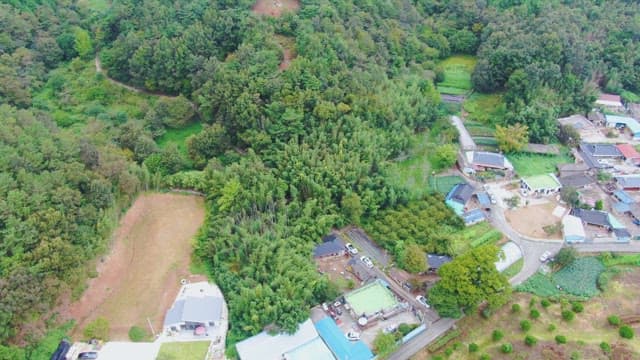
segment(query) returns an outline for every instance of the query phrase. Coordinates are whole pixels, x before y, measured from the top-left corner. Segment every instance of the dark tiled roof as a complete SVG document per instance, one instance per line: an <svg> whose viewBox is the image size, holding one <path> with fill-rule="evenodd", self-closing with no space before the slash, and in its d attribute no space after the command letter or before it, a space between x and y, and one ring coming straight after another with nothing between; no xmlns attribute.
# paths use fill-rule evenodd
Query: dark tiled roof
<svg viewBox="0 0 640 360"><path fill-rule="evenodd" d="M560 183L564 186L569 186L579 188L595 183L594 179L588 176L578 174L574 175L571 175L559 178Z"/></svg>
<svg viewBox="0 0 640 360"><path fill-rule="evenodd" d="M585 172L590 168L585 164L581 163L575 164L577 163L570 163L566 164L558 164L557 167L560 172Z"/></svg>
<svg viewBox="0 0 640 360"><path fill-rule="evenodd" d="M640 188L640 176L619 176L621 177L616 177L616 181L624 188Z"/></svg>
<svg viewBox="0 0 640 360"><path fill-rule="evenodd" d="M496 167L499 168L505 168L505 160L503 155L497 153L485 152L476 151L473 155L473 164L475 165Z"/></svg>
<svg viewBox="0 0 640 360"><path fill-rule="evenodd" d="M453 189L449 193L446 198L446 200L451 200L459 203L463 205L467 204L467 203L473 195L474 189L471 185L464 183L455 185Z"/></svg>
<svg viewBox="0 0 640 360"><path fill-rule="evenodd" d="M582 221L588 224L603 226L608 227L610 226L607 213L603 211L594 210L576 209L572 209L571 214L582 219Z"/></svg>
<svg viewBox="0 0 640 360"><path fill-rule="evenodd" d="M339 253L340 252L345 250L345 245L341 238L336 235L332 234L324 237L322 243L316 246L313 253L314 257L321 257Z"/></svg>
<svg viewBox="0 0 640 360"><path fill-rule="evenodd" d="M622 155L616 146L612 144L599 144L583 143L579 146L584 152L588 153L593 156L598 157L621 157Z"/></svg>
<svg viewBox="0 0 640 360"><path fill-rule="evenodd" d="M631 236L631 235L627 229L622 228L620 229L614 229L613 231L617 238L630 238Z"/></svg>
<svg viewBox="0 0 640 360"><path fill-rule="evenodd" d="M445 255L431 254L427 254L427 261L429 268L434 269L438 269L443 265L452 261L452 257Z"/></svg>

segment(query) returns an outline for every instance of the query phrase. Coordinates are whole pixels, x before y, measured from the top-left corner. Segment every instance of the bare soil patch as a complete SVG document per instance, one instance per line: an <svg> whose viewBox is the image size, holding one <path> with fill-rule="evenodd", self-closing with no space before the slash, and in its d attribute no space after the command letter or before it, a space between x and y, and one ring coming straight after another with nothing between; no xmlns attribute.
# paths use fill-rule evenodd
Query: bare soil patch
<svg viewBox="0 0 640 360"><path fill-rule="evenodd" d="M295 51L295 38L280 35L276 35L275 38L278 43L281 47L283 52L283 57L282 61L279 66L280 71L286 70L289 67L291 62L297 55Z"/></svg>
<svg viewBox="0 0 640 360"><path fill-rule="evenodd" d="M252 9L254 13L273 17L277 17L281 16L285 12L292 11L296 11L300 8L300 4L299 0L257 0Z"/></svg>
<svg viewBox="0 0 640 360"><path fill-rule="evenodd" d="M172 194L144 194L137 199L122 219L118 228L114 234L112 247L110 253L100 261L97 267L98 276L90 280L87 289L79 300L61 310L63 316L74 319L78 322L73 334L77 337L88 323L101 316L109 320L112 340L126 340L129 327L136 325L148 329L147 318L151 322L156 332L160 330L166 310L171 306L180 287L180 279L185 278L199 280L190 276L189 265L192 252L192 240L204 220L204 209L203 198L195 196Z"/></svg>
<svg viewBox="0 0 640 360"><path fill-rule="evenodd" d="M552 213L557 204L553 202L548 203L537 205L530 205L506 211L505 214L507 220L516 231L527 236L537 238L557 239L561 237L559 231L549 235L542 229L546 226L555 225L561 222L561 218L555 217ZM557 230L562 230L559 226Z"/></svg>

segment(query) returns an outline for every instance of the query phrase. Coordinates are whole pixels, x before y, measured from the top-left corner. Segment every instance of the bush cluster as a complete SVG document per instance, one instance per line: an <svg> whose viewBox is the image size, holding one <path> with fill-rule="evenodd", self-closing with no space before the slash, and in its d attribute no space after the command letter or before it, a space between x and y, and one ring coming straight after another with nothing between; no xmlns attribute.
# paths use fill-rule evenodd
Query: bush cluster
<svg viewBox="0 0 640 360"><path fill-rule="evenodd" d="M541 306L544 308L548 308L551 304L551 302L547 299L542 299L541 302Z"/></svg>
<svg viewBox="0 0 640 360"><path fill-rule="evenodd" d="M620 327L619 332L620 336L626 339L632 339L634 336L634 329L627 325L624 325Z"/></svg>
<svg viewBox="0 0 640 360"><path fill-rule="evenodd" d="M520 312L521 308L519 304L516 303L512 305L511 310L513 313L517 313Z"/></svg>
<svg viewBox="0 0 640 360"><path fill-rule="evenodd" d="M493 341L496 342L502 339L504 336L503 332L497 329L493 331L492 336Z"/></svg>
<svg viewBox="0 0 640 360"><path fill-rule="evenodd" d="M540 312L536 309L531 309L530 314L530 318L536 320L534 319L538 319L540 316Z"/></svg>
<svg viewBox="0 0 640 360"><path fill-rule="evenodd" d="M531 329L531 322L528 320L522 320L520 323L520 327L522 331L527 332Z"/></svg>
<svg viewBox="0 0 640 360"><path fill-rule="evenodd" d="M574 319L575 315L575 314L573 311L569 310L563 310L561 314L563 319L566 321L571 321Z"/></svg>
<svg viewBox="0 0 640 360"><path fill-rule="evenodd" d="M505 354L508 354L512 352L513 351L513 347L511 343L506 343L501 346L501 352Z"/></svg>
<svg viewBox="0 0 640 360"><path fill-rule="evenodd" d="M621 322L620 318L619 317L615 315L612 315L607 318L607 319L610 325L615 326L619 326Z"/></svg>
<svg viewBox="0 0 640 360"><path fill-rule="evenodd" d="M524 340L525 344L528 346L533 346L537 344L537 339L531 335L527 335Z"/></svg>
<svg viewBox="0 0 640 360"><path fill-rule="evenodd" d="M572 302L572 311L576 313L580 313L583 312L584 308L582 303L578 302L574 302L573 304Z"/></svg>
<svg viewBox="0 0 640 360"><path fill-rule="evenodd" d="M606 342L601 342L600 345L600 347L605 354L609 354L611 352L611 348L609 344Z"/></svg>
<svg viewBox="0 0 640 360"><path fill-rule="evenodd" d="M479 346L475 343L470 343L468 346L468 351L471 353L477 352L479 350Z"/></svg>
<svg viewBox="0 0 640 360"><path fill-rule="evenodd" d="M566 344L567 340L566 336L562 335L558 335L554 337L556 338L555 339L556 343L561 344Z"/></svg>

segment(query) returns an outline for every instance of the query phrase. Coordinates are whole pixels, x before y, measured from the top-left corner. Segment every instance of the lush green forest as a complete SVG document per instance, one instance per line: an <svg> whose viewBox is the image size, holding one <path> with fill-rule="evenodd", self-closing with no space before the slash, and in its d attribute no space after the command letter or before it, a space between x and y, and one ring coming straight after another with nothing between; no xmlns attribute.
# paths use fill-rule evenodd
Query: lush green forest
<svg viewBox="0 0 640 360"><path fill-rule="evenodd" d="M363 224L386 238L382 245L402 255L402 245L421 245L426 250L449 252L451 238L421 231L431 223L416 219L416 224L399 230L393 220L408 214L436 214L444 233L461 227L437 196L415 197L391 178L392 161L408 152L415 134L428 130L452 133L433 81L445 77L439 61L453 54L475 55L478 61L470 81L476 92L502 91L506 107L504 123L527 125L531 141L552 142L556 136L555 116L590 109L598 87L617 93L640 92L639 5L632 1L554 1L320 0L302 0L300 10L275 19L251 13L253 1L115 0L110 3L79 1L2 0L0 10L0 344L37 343L45 327L32 326L50 317L60 294L81 292L91 259L105 250L105 242L119 211L140 189L186 186L206 193L210 210L196 250L227 297L230 308L230 344L273 324L289 331L307 316L308 307L336 294L332 285L317 273L309 255L313 244L332 228L354 223ZM107 76L147 92L125 90L94 69L94 57L99 56ZM293 46L297 57L283 70L284 46ZM453 305L467 309L475 305L467 302Z"/></svg>

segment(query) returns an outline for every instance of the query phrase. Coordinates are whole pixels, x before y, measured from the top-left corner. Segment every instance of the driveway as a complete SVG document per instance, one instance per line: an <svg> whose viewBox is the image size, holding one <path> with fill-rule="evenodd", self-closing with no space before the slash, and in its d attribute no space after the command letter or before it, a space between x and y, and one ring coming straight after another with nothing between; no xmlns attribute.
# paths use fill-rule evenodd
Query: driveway
<svg viewBox="0 0 640 360"><path fill-rule="evenodd" d="M388 266L390 262L390 258L386 252L386 251L377 246L366 234L364 231L358 228L351 228L343 232L358 249L362 250L365 254L369 256L374 260L382 267L384 268Z"/></svg>
<svg viewBox="0 0 640 360"><path fill-rule="evenodd" d="M451 120L452 124L456 127L459 133L459 142L462 150L474 150L476 147L476 145L463 123L463 121L457 116L451 116Z"/></svg>

